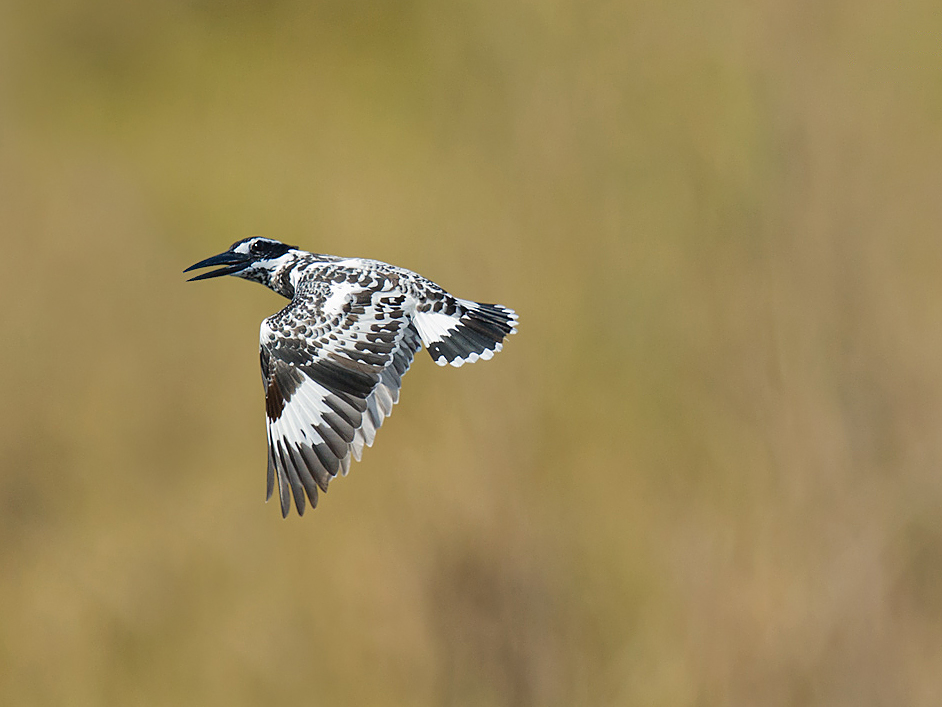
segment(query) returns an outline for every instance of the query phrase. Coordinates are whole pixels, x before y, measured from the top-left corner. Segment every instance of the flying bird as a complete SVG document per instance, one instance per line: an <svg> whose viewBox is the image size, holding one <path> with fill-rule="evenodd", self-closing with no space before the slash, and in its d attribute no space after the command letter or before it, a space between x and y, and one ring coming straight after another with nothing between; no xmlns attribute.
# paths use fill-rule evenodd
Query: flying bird
<svg viewBox="0 0 942 707"><path fill-rule="evenodd" d="M291 301L284 309L262 321L260 332L260 362L266 401L268 444L267 500L272 496L276 477L283 518L289 514L292 493L299 516L305 511L305 494L315 508L319 489L326 493L331 478L348 472L352 458L359 461L364 448L372 445L377 431L398 400L402 377L409 368L415 353L424 345L437 364L454 366L489 358L501 350L505 337L516 332L517 314L507 307L459 299L415 272L373 260L310 253L272 239L255 236L236 241L227 251L196 263L185 270L221 266L193 277L190 281L229 275L261 283Z"/></svg>

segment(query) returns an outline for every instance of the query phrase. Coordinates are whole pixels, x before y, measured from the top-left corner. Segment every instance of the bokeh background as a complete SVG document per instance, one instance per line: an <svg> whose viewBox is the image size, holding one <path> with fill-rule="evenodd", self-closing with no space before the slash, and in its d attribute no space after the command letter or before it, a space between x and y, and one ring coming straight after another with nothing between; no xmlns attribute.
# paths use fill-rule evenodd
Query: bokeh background
<svg viewBox="0 0 942 707"><path fill-rule="evenodd" d="M3 705L940 705L942 692L942 19L937 2L669 0L159 2L5 0L0 7L0 699ZM182 268L256 232L321 252L377 258L417 270L463 297L509 304L521 314L520 332L493 361L453 370L420 355L376 444L306 517L283 521L275 504L265 505L264 415L256 346L259 322L284 304L270 291L232 279L185 285Z"/></svg>

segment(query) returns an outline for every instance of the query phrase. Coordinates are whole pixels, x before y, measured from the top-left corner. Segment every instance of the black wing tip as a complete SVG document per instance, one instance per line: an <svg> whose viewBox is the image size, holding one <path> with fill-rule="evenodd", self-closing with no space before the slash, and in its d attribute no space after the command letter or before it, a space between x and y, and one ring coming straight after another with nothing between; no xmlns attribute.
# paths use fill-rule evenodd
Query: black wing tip
<svg viewBox="0 0 942 707"><path fill-rule="evenodd" d="M453 315L457 321L446 333L434 337L426 347L433 360L440 365L451 365L456 367L481 360L488 360L501 351L507 337L517 332L518 316L515 311L501 305L461 301L464 311L461 315Z"/></svg>
<svg viewBox="0 0 942 707"><path fill-rule="evenodd" d="M462 323L452 331L440 339L429 344L427 348L430 356L440 365L460 366L466 363L471 363L481 360L488 360L503 350L503 341L508 334L499 332L483 331L479 328Z"/></svg>
<svg viewBox="0 0 942 707"><path fill-rule="evenodd" d="M291 513L292 504L291 503L292 494L290 492L282 496L279 493L279 505L282 518L286 520ZM299 502L296 501L296 506L299 518L303 516L306 509L303 500ZM265 502L268 503L271 499L272 495L270 492L266 498Z"/></svg>
<svg viewBox="0 0 942 707"><path fill-rule="evenodd" d="M292 501L299 517L303 516L309 500L311 509L317 508L320 493L327 493L328 483L344 466L343 459L338 459L326 445L319 445L315 448L304 446L296 450L279 440L275 453L270 460L266 499L266 503L273 497L276 478L278 489L279 504L282 516L285 520L291 513Z"/></svg>

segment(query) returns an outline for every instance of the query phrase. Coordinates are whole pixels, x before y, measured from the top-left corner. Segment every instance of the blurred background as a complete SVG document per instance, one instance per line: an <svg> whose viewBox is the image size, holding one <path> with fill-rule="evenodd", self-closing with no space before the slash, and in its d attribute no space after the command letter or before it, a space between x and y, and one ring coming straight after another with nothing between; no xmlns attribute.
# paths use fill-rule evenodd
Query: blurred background
<svg viewBox="0 0 942 707"><path fill-rule="evenodd" d="M0 702L6 705L942 705L942 142L942 18L936 2L549 0L542 2L325 0L130 3L111 0L0 3L0 324ZM520 313L520 331L490 363L442 370L421 353L374 448L301 520L265 503L265 430L257 348L259 321L285 304L270 291L232 278L186 285L182 269L249 234L265 234L316 252L377 258L416 270L462 297L510 305Z"/></svg>

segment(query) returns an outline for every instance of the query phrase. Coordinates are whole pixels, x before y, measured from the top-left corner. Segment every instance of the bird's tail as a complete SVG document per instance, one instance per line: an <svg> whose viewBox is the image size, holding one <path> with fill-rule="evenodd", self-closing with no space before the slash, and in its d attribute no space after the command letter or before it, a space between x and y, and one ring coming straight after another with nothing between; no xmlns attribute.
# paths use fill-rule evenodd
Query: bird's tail
<svg viewBox="0 0 942 707"><path fill-rule="evenodd" d="M457 367L467 362L474 362L480 359L489 359L502 349L502 342L506 336L516 333L517 315L514 311L501 305L480 303L448 297L438 311L415 312L414 321L422 340L432 358L441 366L448 364Z"/></svg>

